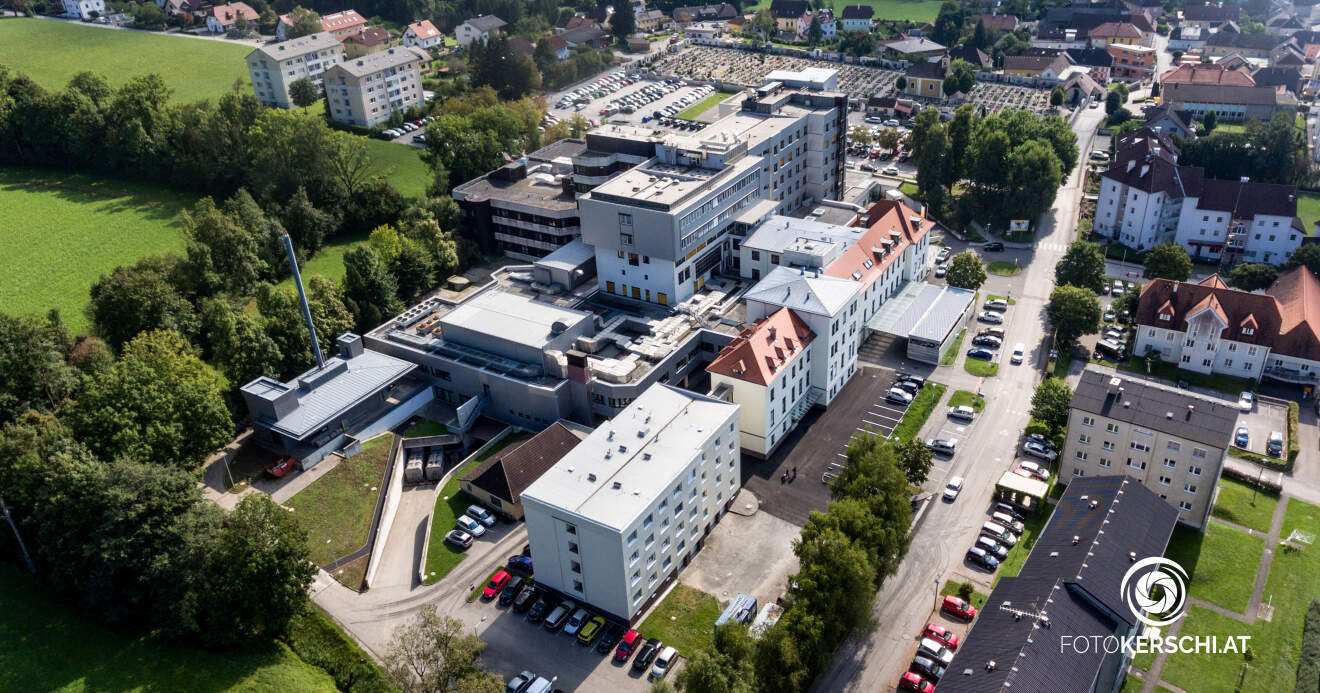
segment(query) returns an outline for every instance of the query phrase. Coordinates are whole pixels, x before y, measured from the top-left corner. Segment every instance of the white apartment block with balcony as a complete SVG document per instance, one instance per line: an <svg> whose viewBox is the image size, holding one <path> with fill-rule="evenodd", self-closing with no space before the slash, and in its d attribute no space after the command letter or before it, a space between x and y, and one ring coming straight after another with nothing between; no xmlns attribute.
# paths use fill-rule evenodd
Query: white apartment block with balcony
<svg viewBox="0 0 1320 693"><path fill-rule="evenodd" d="M300 79L307 78L319 87L323 85L323 76L326 70L339 63L345 58L342 44L334 35L327 32L321 32L278 43L264 45L249 53L246 59L256 98L264 105L288 109L296 106L289 93L290 84Z"/></svg>
<svg viewBox="0 0 1320 693"><path fill-rule="evenodd" d="M1178 510L1180 522L1203 530L1209 518L1226 452L1239 415L1234 405L1143 379L1135 379L1087 368L1083 373L1071 401L1067 437L1059 463L1061 481L1087 476L1130 475Z"/></svg>
<svg viewBox="0 0 1320 693"><path fill-rule="evenodd" d="M424 61L430 61L430 56L422 49L407 47L394 47L335 64L324 73L324 85L333 120L351 125L370 126L386 121L395 113L424 103L419 69Z"/></svg>
<svg viewBox="0 0 1320 693"><path fill-rule="evenodd" d="M549 469L521 494L531 551L536 560L537 583L613 616L632 623L669 586L698 550L698 546L728 509L740 486L739 418L738 405L657 383L610 420L600 425L566 457Z"/></svg>
<svg viewBox="0 0 1320 693"><path fill-rule="evenodd" d="M781 308L770 315L756 321L725 347L706 369L711 375L711 393L740 405L741 448L745 452L764 459L786 438L796 424L810 409L818 392L813 392L811 380L811 344L816 337L805 321L788 308Z"/></svg>

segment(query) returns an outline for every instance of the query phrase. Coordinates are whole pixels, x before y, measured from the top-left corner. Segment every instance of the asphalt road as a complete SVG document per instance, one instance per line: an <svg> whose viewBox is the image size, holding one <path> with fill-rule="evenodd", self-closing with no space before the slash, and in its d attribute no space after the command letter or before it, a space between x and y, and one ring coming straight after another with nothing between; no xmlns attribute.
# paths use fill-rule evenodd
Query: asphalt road
<svg viewBox="0 0 1320 693"><path fill-rule="evenodd" d="M1046 334L1044 308L1054 284L1052 269L1074 234L1082 177L1077 169L1060 190L1053 208L1040 218L1035 248L1008 252L1019 258L1024 271L1012 278L991 276L984 291L1003 294L1012 286L1016 303L1005 325L1007 345L1022 341L1028 345L1028 362L1019 367L1003 363L997 377L981 380L965 372L960 365L937 368L931 378L948 384L950 389L982 390L989 406L960 436L960 451L947 466L946 476L961 475L967 482L955 503L935 502L929 506L898 573L888 579L873 604L872 621L880 626L842 645L830 669L819 679L813 690L821 692L890 690L909 663L921 626L934 619L940 580L971 580L987 592L991 577L964 564L963 555L986 518L995 480L1013 463L1019 434L1028 422L1031 396L1048 353L1048 345L1041 344ZM1079 138L1080 160L1085 162L1094 132L1104 111L1086 109L1073 127ZM938 407L923 431L923 437L935 437L948 423Z"/></svg>

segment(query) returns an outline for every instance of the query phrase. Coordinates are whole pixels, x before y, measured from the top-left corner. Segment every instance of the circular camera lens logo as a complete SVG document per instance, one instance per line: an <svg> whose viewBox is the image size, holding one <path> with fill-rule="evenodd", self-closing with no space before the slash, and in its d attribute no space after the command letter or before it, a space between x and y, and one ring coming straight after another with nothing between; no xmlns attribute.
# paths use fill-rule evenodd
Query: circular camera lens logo
<svg viewBox="0 0 1320 693"><path fill-rule="evenodd" d="M1182 617L1186 606L1186 592L1187 574L1177 562L1161 557L1148 557L1133 564L1123 577L1120 588L1121 597L1137 619L1150 626L1161 627L1169 625Z"/></svg>

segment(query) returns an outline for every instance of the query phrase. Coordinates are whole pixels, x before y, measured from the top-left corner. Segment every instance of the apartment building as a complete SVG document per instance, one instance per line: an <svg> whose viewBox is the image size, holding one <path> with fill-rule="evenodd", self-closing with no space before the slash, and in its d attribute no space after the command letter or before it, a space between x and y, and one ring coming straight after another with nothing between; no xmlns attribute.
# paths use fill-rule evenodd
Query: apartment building
<svg viewBox="0 0 1320 693"><path fill-rule="evenodd" d="M782 308L756 321L725 347L706 369L711 375L712 393L739 405L740 443L743 451L761 458L767 458L812 406L815 396L810 379L812 343L816 336L804 320L788 308Z"/></svg>
<svg viewBox="0 0 1320 693"><path fill-rule="evenodd" d="M322 87L324 72L344 59L343 44L334 36L326 31L290 40L261 46L248 54L246 59L255 95L260 102L268 106L283 108L292 108L296 106L289 93L291 83L303 78L311 79L318 87Z"/></svg>
<svg viewBox="0 0 1320 693"><path fill-rule="evenodd" d="M324 85L333 120L351 125L370 126L387 121L395 112L423 104L420 69L424 61L430 61L430 56L421 49L409 47L393 47L352 60L335 64L324 72Z"/></svg>
<svg viewBox="0 0 1320 693"><path fill-rule="evenodd" d="M520 494L531 550L536 559L537 583L612 616L632 623L675 580L732 502L740 486L738 405L665 385L656 385L595 431Z"/></svg>
<svg viewBox="0 0 1320 693"><path fill-rule="evenodd" d="M1208 521L1225 455L1238 420L1238 411L1233 405L1154 382L1088 368L1082 375L1071 400L1066 442L1059 463L1062 480L1096 476L1128 475L1178 509L1181 523L1202 529Z"/></svg>
<svg viewBox="0 0 1320 693"><path fill-rule="evenodd" d="M1112 43L1106 47L1113 59L1111 67L1111 76L1117 79L1132 81L1141 80L1149 78L1154 74L1157 64L1156 51L1153 47Z"/></svg>
<svg viewBox="0 0 1320 693"><path fill-rule="evenodd" d="M1282 382L1313 386L1320 385L1320 282L1302 266L1282 273L1264 293L1239 291L1228 287L1215 275L1196 283L1156 279L1144 285L1135 318L1137 326L1134 354L1156 354L1163 360L1189 371L1257 379L1269 378Z"/></svg>

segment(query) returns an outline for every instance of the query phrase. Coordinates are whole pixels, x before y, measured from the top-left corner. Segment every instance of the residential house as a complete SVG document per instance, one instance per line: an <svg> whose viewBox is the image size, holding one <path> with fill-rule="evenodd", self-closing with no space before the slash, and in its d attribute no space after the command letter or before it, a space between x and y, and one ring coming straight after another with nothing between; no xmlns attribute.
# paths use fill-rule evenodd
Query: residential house
<svg viewBox="0 0 1320 693"><path fill-rule="evenodd" d="M695 22L720 21L727 21L739 16L735 7L728 3L676 7L671 14L675 23L684 24Z"/></svg>
<svg viewBox="0 0 1320 693"><path fill-rule="evenodd" d="M923 37L901 36L898 38L881 42L884 56L893 59L897 59L910 55L918 55L933 59L943 57L947 52L947 48L941 44Z"/></svg>
<svg viewBox="0 0 1320 693"><path fill-rule="evenodd" d="M1150 78L1155 73L1157 58L1155 49L1149 47L1110 43L1107 50L1114 58L1110 73L1113 78L1128 81L1135 81Z"/></svg>
<svg viewBox="0 0 1320 693"><path fill-rule="evenodd" d="M503 517L515 522L523 520L524 516L521 494L559 462L565 458L590 434L592 429L573 422L560 419L525 441L514 443L488 458L459 477L460 488L481 503Z"/></svg>
<svg viewBox="0 0 1320 693"><path fill-rule="evenodd" d="M951 49L948 53L950 62L957 60L963 60L969 63L977 70L994 70L993 60L991 56L985 52L970 45L965 44Z"/></svg>
<svg viewBox="0 0 1320 693"><path fill-rule="evenodd" d="M1099 101L1107 97L1106 88L1093 79L1089 72L1076 72L1065 80L1062 86L1065 94L1064 102L1070 104L1084 104L1090 101Z"/></svg>
<svg viewBox="0 0 1320 693"><path fill-rule="evenodd" d="M1310 64L1305 57L1303 50L1297 43L1290 39L1271 50L1268 63L1272 67L1290 67L1299 69Z"/></svg>
<svg viewBox="0 0 1320 693"><path fill-rule="evenodd" d="M1093 226L1094 232L1138 251L1174 241L1187 188L1196 189L1203 174L1201 168L1177 166L1178 149L1168 135L1149 130L1140 129L1119 136L1114 145L1115 153L1113 161L1102 175Z"/></svg>
<svg viewBox="0 0 1320 693"><path fill-rule="evenodd" d="M770 7L770 12L776 23L776 30L781 33L797 34L802 17L811 11L810 3L805 0L773 0Z"/></svg>
<svg viewBox="0 0 1320 693"><path fill-rule="evenodd" d="M298 79L310 78L319 88L322 84L323 72L344 59L344 50L340 41L327 31L289 40L260 46L247 55L246 60L255 94L259 101L268 106L292 109L295 105L289 93L289 86Z"/></svg>
<svg viewBox="0 0 1320 693"><path fill-rule="evenodd" d="M887 119L894 118L905 120L910 117L916 109L916 103L907 99L900 99L892 95L874 96L868 97L866 108L866 117L875 117Z"/></svg>
<svg viewBox="0 0 1320 693"><path fill-rule="evenodd" d="M330 33L341 41L367 27L367 20L354 10L351 9L321 16L322 30ZM280 15L276 30L277 39L281 41L288 39L288 31L292 26L292 20L289 14Z"/></svg>
<svg viewBox="0 0 1320 693"><path fill-rule="evenodd" d="M1298 31L1311 29L1309 23L1302 21L1296 14L1289 12L1281 12L1269 18L1265 24L1267 31L1284 36L1290 36Z"/></svg>
<svg viewBox="0 0 1320 693"><path fill-rule="evenodd" d="M980 16L979 22L985 27L987 35L993 40L1004 33L1010 32L1015 30L1019 23L1019 18L1014 15L984 14Z"/></svg>
<svg viewBox="0 0 1320 693"><path fill-rule="evenodd" d="M840 15L840 30L844 32L859 31L868 32L872 31L874 19L874 8L869 5L848 5L843 8Z"/></svg>
<svg viewBox="0 0 1320 693"><path fill-rule="evenodd" d="M416 47L428 50L434 47L444 47L444 35L428 20L422 20L408 25L402 37L403 46Z"/></svg>
<svg viewBox="0 0 1320 693"><path fill-rule="evenodd" d="M259 20L259 13L245 3L241 2L233 2L228 4L213 6L208 12L206 22L207 30L213 34L220 34L228 32L238 21L240 17L249 23L255 32L256 24Z"/></svg>
<svg viewBox="0 0 1320 693"><path fill-rule="evenodd" d="M831 40L836 36L838 29L838 23L832 10L828 8L816 10L815 15L816 20L819 21L822 38L825 40Z"/></svg>
<svg viewBox="0 0 1320 693"><path fill-rule="evenodd" d="M1251 77L1257 86L1264 87L1283 87L1293 94L1302 97L1303 87L1303 80L1301 71L1295 67L1262 67L1252 73Z"/></svg>
<svg viewBox="0 0 1320 693"><path fill-rule="evenodd" d="M694 39L712 40L726 33L727 29L727 25L721 22L696 22L686 26L684 30L687 37Z"/></svg>
<svg viewBox="0 0 1320 693"><path fill-rule="evenodd" d="M1183 26L1196 26L1203 30L1216 29L1228 22L1240 22L1240 8L1236 4L1226 3L1191 5L1184 6L1181 12Z"/></svg>
<svg viewBox="0 0 1320 693"><path fill-rule="evenodd" d="M1092 45L1096 47L1105 47L1113 44L1129 46L1137 46L1150 45L1151 41L1149 37L1145 36L1135 25L1127 22L1105 22L1091 29L1088 36Z"/></svg>
<svg viewBox="0 0 1320 693"><path fill-rule="evenodd" d="M652 10L644 10L635 14L636 28L638 32L645 34L651 34L661 31L667 22L667 18L663 11L657 9Z"/></svg>
<svg viewBox="0 0 1320 693"><path fill-rule="evenodd" d="M1211 31L1195 26L1186 25L1173 28L1170 33L1168 47L1170 51L1177 50L1190 51L1202 49Z"/></svg>
<svg viewBox="0 0 1320 693"><path fill-rule="evenodd" d="M486 42L493 36L500 32L507 23L495 15L480 15L460 23L455 29L456 40L459 46L466 46L475 41Z"/></svg>
<svg viewBox="0 0 1320 693"><path fill-rule="evenodd" d="M907 82L903 94L924 99L939 100L944 99L943 82L947 75L948 60L947 58L937 61L920 61L910 64L904 72Z"/></svg>
<svg viewBox="0 0 1320 693"><path fill-rule="evenodd" d="M521 497L530 548L535 557L538 583L610 617L632 624L672 584L734 501L741 483L737 405L667 385L651 387L610 421L604 423L523 491Z"/></svg>
<svg viewBox="0 0 1320 693"><path fill-rule="evenodd" d="M333 65L324 72L324 85L333 121L360 126L370 126L386 121L396 112L421 105L423 101L420 73L423 64L431 62L430 55L421 49L412 47L394 47Z"/></svg>
<svg viewBox="0 0 1320 693"><path fill-rule="evenodd" d="M1257 85L1246 68L1231 69L1225 62L1215 63L1202 63L1181 65L1166 71L1160 78L1161 85L1180 84L1222 85L1252 87Z"/></svg>
<svg viewBox="0 0 1320 693"><path fill-rule="evenodd" d="M64 12L63 16L77 19L88 20L105 15L105 4L104 0L62 0L62 4Z"/></svg>
<svg viewBox="0 0 1320 693"><path fill-rule="evenodd" d="M552 34L541 39L546 42L558 61L566 60L571 54L569 46L567 42L562 35Z"/></svg>
<svg viewBox="0 0 1320 693"><path fill-rule="evenodd" d="M1227 265L1238 262L1255 262L1278 265L1283 263L1301 243L1309 231L1297 216L1297 190L1296 186L1246 181L1230 181L1205 179L1199 187L1189 188L1183 201L1176 242L1183 246L1195 261L1218 261Z"/></svg>
<svg viewBox="0 0 1320 693"><path fill-rule="evenodd" d="M1252 118L1267 121L1280 112L1295 112L1297 105L1296 97L1284 87L1188 84L1174 83L1164 86L1161 92L1161 100L1180 110L1190 111L1200 119L1211 110L1215 111L1220 122L1244 122Z"/></svg>
<svg viewBox="0 0 1320 693"><path fill-rule="evenodd" d="M1034 77L1046 79L1057 79L1073 65L1066 53L1060 52L1053 55L1032 55L1004 56L1003 69L1005 74L1023 77Z"/></svg>
<svg viewBox="0 0 1320 693"><path fill-rule="evenodd" d="M1144 285L1135 318L1137 327L1134 353L1141 355L1158 353L1160 360L1176 364L1179 368L1204 374L1225 375L1259 380L1268 378L1285 383L1320 386L1320 282L1303 266L1283 272L1265 292L1246 292L1228 287L1215 275L1196 283L1156 279Z"/></svg>
<svg viewBox="0 0 1320 693"><path fill-rule="evenodd" d="M1248 58L1269 59L1274 48L1284 42L1284 37L1271 34L1250 34L1232 31L1222 30L1210 35L1206 42L1205 52L1212 57L1220 57L1236 52Z"/></svg>
<svg viewBox="0 0 1320 693"><path fill-rule="evenodd" d="M611 39L610 35L595 25L578 26L561 32L557 35L563 39L570 50L580 45L586 45L596 49L602 48L608 45Z"/></svg>
<svg viewBox="0 0 1320 693"><path fill-rule="evenodd" d="M1180 112L1166 105L1162 105L1144 111L1144 126L1156 133L1188 139L1193 139L1198 135L1193 125L1194 118L1190 112Z"/></svg>
<svg viewBox="0 0 1320 693"><path fill-rule="evenodd" d="M379 27L368 27L346 36L343 40L346 56L350 59L385 49L394 44L394 37L387 29Z"/></svg>

